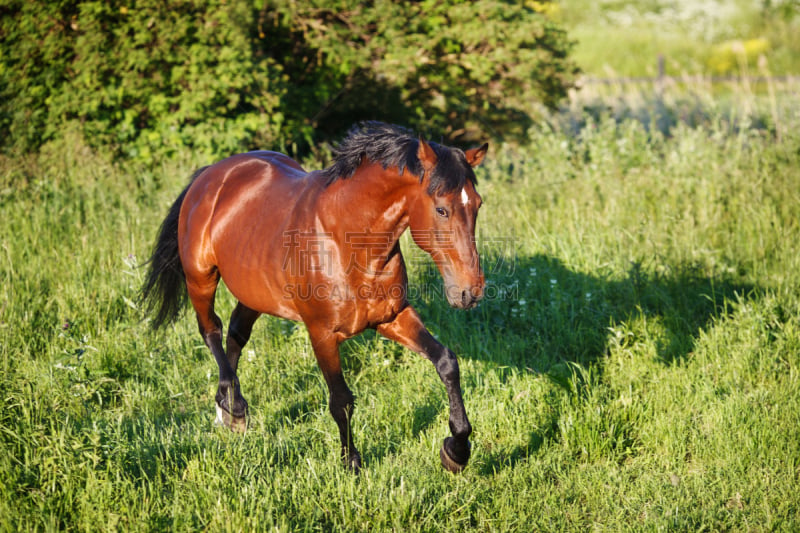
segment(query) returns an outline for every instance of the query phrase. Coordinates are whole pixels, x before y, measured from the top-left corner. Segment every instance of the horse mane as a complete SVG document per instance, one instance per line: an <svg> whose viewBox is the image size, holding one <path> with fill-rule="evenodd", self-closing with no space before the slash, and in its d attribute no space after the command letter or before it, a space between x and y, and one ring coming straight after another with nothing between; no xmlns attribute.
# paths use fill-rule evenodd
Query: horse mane
<svg viewBox="0 0 800 533"><path fill-rule="evenodd" d="M364 121L352 127L345 138L333 149L334 159L332 164L321 172L326 177L326 186L340 179L347 179L353 175L365 159L372 162L381 164L383 168L396 167L401 175L407 170L420 178L421 183L426 175L417 155L420 141L410 129L377 121ZM437 157L437 163L430 175L428 190L429 195L439 195L451 193L462 188L468 180L475 184L476 177L464 154L460 149L447 147L433 142L428 142Z"/></svg>

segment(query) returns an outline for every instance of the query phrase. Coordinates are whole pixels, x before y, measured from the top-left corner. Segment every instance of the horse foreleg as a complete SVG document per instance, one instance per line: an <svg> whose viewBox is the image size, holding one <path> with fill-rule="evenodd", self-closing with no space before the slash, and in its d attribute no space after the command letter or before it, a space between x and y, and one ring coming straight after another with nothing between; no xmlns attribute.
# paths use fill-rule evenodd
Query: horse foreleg
<svg viewBox="0 0 800 533"><path fill-rule="evenodd" d="M436 340L424 326L418 314L412 307L408 306L392 321L378 326L377 331L388 339L393 340L429 359L434 365L447 391L450 411L449 424L452 436L446 438L439 452L443 467L452 472L461 472L469 461L471 446L469 440L472 429L466 414L461 390L459 365L455 354Z"/></svg>
<svg viewBox="0 0 800 533"><path fill-rule="evenodd" d="M351 423L354 409L354 397L343 376L339 352L339 342L333 334L327 332L319 333L309 330L312 344L318 364L322 372L329 390L329 408L332 416L337 424L339 430L341 446L341 455L346 467L357 473L361 466L361 456L354 444L353 440Z"/></svg>
<svg viewBox="0 0 800 533"><path fill-rule="evenodd" d="M217 416L216 422L226 426L235 431L244 432L246 428L247 403L241 395L239 381L234 368L227 357L222 344L222 323L218 315L214 311L214 302L216 287L218 282L216 278L201 283L193 282L187 275L187 286L189 297L196 312L199 329L205 343L213 354L219 370L219 377L218 388L215 399Z"/></svg>

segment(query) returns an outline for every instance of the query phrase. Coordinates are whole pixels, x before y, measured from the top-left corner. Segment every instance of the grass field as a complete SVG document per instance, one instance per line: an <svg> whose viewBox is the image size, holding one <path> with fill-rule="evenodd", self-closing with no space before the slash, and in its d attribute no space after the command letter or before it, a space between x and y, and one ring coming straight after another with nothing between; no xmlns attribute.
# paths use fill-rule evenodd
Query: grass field
<svg viewBox="0 0 800 533"><path fill-rule="evenodd" d="M569 36L576 42L573 57L586 75L603 77L626 76L657 76L657 57L663 55L665 74L672 76L691 74L735 75L794 74L800 73L800 41L796 37L800 24L800 7L795 0L754 1L750 0L641 0L637 2L610 0L566 0L552 4L548 12L567 29Z"/></svg>
<svg viewBox="0 0 800 533"><path fill-rule="evenodd" d="M35 156L2 160L0 179L0 391L0 530L309 530L313 531L762 530L792 531L800 527L800 197L800 105L786 105L781 139L754 123L709 114L701 125L690 127L677 116L666 135L637 121L581 116L577 128L541 128L524 147L494 146L478 176L485 203L479 221L479 239L489 280L488 297L472 312L452 311L437 293L439 275L407 241L416 305L432 331L460 355L465 402L475 430L472 462L460 476L443 471L437 451L448 431L446 393L430 363L370 333L346 343L344 350L346 375L357 397L355 432L366 466L358 478L344 471L338 457L338 433L328 413L326 390L302 326L262 317L242 358L240 377L251 413L249 431L243 436L213 426L216 366L188 314L170 330L154 336L136 303L144 260L167 208L199 162L188 156L154 171L114 166L73 139ZM234 302L224 294L218 304L225 317Z"/></svg>

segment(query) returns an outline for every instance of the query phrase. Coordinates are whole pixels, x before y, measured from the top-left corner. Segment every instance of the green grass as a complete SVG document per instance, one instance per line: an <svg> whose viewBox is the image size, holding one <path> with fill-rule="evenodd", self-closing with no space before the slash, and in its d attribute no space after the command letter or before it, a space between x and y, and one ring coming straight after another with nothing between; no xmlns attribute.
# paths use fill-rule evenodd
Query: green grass
<svg viewBox="0 0 800 533"><path fill-rule="evenodd" d="M475 430L472 462L460 476L444 472L437 451L448 430L445 391L430 363L370 333L346 343L343 351L347 377L357 397L355 432L366 466L358 478L345 472L338 459L338 434L327 409L326 391L303 328L275 319L261 319L244 354L239 373L252 418L244 436L213 427L216 368L189 315L164 333L152 335L135 303L145 257L168 206L195 167L208 162L186 158L150 171L111 165L73 139L40 155L3 160L0 169L0 394L0 530L316 530L320 531L597 530L797 530L800 522L800 268L800 140L797 116L789 114L781 140L763 129L736 125L713 116L696 129L678 120L666 136L635 121L583 116L578 134L556 128L535 131L527 147L494 146L478 177L485 202L478 225L491 296L470 312L451 311L437 294L419 293L415 303L432 331L460 355L465 402ZM439 276L406 241L415 287L439 284ZM218 304L225 317L234 302L224 294Z"/></svg>
<svg viewBox="0 0 800 533"><path fill-rule="evenodd" d="M551 16L563 25L571 39L576 42L573 57L585 74L597 77L634 76L656 76L658 72L657 57L664 55L666 75L674 76L704 74L727 75L799 74L800 70L800 42L796 37L800 20L800 7L793 1L756 2L741 0L726 1L708 0L701 2L690 0L621 2L617 0L564 0L551 10ZM763 65L759 69L759 56L763 56Z"/></svg>

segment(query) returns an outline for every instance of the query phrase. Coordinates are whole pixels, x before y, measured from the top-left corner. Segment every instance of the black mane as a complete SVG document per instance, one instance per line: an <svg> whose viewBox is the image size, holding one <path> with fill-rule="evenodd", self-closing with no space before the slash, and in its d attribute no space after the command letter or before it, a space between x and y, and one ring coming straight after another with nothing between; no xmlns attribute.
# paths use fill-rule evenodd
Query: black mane
<svg viewBox="0 0 800 533"><path fill-rule="evenodd" d="M409 129L376 121L366 121L359 124L350 129L347 136L334 149L334 160L332 165L322 171L327 184L351 177L365 159L372 162L381 164L383 168L396 167L401 174L407 170L420 178L420 183L425 178L424 170L418 156L419 140ZM477 179L462 150L428 142L439 160L431 173L428 194L447 194L462 188L468 179L474 184Z"/></svg>

